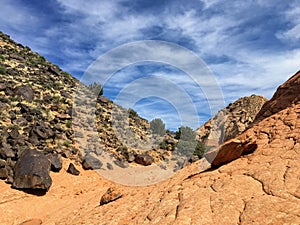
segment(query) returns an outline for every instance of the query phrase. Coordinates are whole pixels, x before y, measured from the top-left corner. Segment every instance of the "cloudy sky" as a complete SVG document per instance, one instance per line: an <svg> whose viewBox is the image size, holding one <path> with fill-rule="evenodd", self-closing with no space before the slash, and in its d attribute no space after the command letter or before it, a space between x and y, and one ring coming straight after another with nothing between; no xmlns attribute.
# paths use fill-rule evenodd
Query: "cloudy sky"
<svg viewBox="0 0 300 225"><path fill-rule="evenodd" d="M263 95L270 98L278 86L300 69L300 1L258 0L245 1L195 0L186 1L174 0L98 0L46 0L1 0L0 30L10 35L14 40L30 47L79 79L88 80L87 76L98 67L104 64L98 61L103 60L102 56L112 53L109 59L118 54L119 63L106 80L98 79L104 83L104 95L127 107L131 107L144 117L151 119L161 116L171 130L181 125L188 125L195 128L204 122L221 107L243 96L254 94ZM183 68L188 65L189 51L203 61L193 66L192 73L198 70L198 79ZM148 40L161 41L172 44L167 47L159 43L149 49ZM129 43L136 43L144 45L139 52ZM126 105L126 97L130 99L131 105ZM110 65L107 60L105 66Z"/></svg>

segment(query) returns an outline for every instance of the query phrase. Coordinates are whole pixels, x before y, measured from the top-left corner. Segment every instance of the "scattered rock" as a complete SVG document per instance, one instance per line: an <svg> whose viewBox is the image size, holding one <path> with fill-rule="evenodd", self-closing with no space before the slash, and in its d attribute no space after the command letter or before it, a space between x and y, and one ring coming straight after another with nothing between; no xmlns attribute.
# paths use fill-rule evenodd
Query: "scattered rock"
<svg viewBox="0 0 300 225"><path fill-rule="evenodd" d="M54 66L49 66L51 67L48 67L48 71L58 76L60 75L60 74L59 70L53 67Z"/></svg>
<svg viewBox="0 0 300 225"><path fill-rule="evenodd" d="M23 152L23 153L18 160L15 166L14 170L14 174L13 187L19 189L37 189L48 190L52 184L52 180L49 174L51 165L49 161L44 154L35 150L28 150Z"/></svg>
<svg viewBox="0 0 300 225"><path fill-rule="evenodd" d="M106 169L113 170L113 166L109 163L107 163L106 167L108 168Z"/></svg>
<svg viewBox="0 0 300 225"><path fill-rule="evenodd" d="M16 87L14 91L16 95L23 97L24 99L28 101L32 101L34 98L34 93L32 88L30 87L32 86L26 85L23 85Z"/></svg>
<svg viewBox="0 0 300 225"><path fill-rule="evenodd" d="M149 155L145 153L144 154L140 154L136 155L135 160L135 162L144 166L146 166L150 165L154 162L153 158Z"/></svg>
<svg viewBox="0 0 300 225"><path fill-rule="evenodd" d="M78 176L80 173L80 171L76 169L76 168L73 163L70 163L68 168L67 171L69 173L73 175L74 175Z"/></svg>
<svg viewBox="0 0 300 225"><path fill-rule="evenodd" d="M52 154L48 154L47 157L48 159L51 163L51 171L55 172L59 172L62 168L62 160L60 155L54 153Z"/></svg>
<svg viewBox="0 0 300 225"><path fill-rule="evenodd" d="M0 91L2 91L6 89L7 87L8 86L4 83L0 83Z"/></svg>
<svg viewBox="0 0 300 225"><path fill-rule="evenodd" d="M118 199L122 197L122 194L114 189L112 188L108 188L108 189L105 194L101 197L100 202L100 206L104 205L117 200Z"/></svg>
<svg viewBox="0 0 300 225"><path fill-rule="evenodd" d="M125 152L124 155L127 161L129 162L133 162L135 159L135 153L133 152Z"/></svg>
<svg viewBox="0 0 300 225"><path fill-rule="evenodd" d="M15 154L10 145L3 143L2 142L2 147L0 147L0 157L3 159L11 158L15 157Z"/></svg>
<svg viewBox="0 0 300 225"><path fill-rule="evenodd" d="M7 170L5 167L4 168L0 168L0 179L6 179L8 177Z"/></svg>
<svg viewBox="0 0 300 225"><path fill-rule="evenodd" d="M83 168L86 170L91 170L100 169L102 167L103 163L99 160L95 154L91 153L90 153L86 155L82 163Z"/></svg>
<svg viewBox="0 0 300 225"><path fill-rule="evenodd" d="M125 160L124 160L117 159L113 161L115 165L119 166L121 168L127 168L128 166L128 162Z"/></svg>

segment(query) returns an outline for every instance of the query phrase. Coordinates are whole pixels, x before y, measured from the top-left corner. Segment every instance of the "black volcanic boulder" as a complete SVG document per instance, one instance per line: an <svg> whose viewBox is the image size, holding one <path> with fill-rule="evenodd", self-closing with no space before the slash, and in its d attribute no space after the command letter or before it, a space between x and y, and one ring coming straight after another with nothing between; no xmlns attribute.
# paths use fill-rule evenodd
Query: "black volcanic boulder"
<svg viewBox="0 0 300 225"><path fill-rule="evenodd" d="M84 159L82 163L83 168L86 170L92 169L90 170L100 169L102 166L103 165L101 161L97 158L95 157L97 156L92 153L88 154L87 154Z"/></svg>
<svg viewBox="0 0 300 225"><path fill-rule="evenodd" d="M0 179L6 179L7 177L7 171L5 167L6 167L6 161L2 159L0 159Z"/></svg>
<svg viewBox="0 0 300 225"><path fill-rule="evenodd" d="M14 178L12 187L19 189L34 189L49 190L52 183L52 180L49 174L51 165L50 161L47 158L44 154L35 150L25 150L20 157L17 162L14 169Z"/></svg>
<svg viewBox="0 0 300 225"><path fill-rule="evenodd" d="M153 158L149 155L145 153L141 154L136 155L135 160L135 162L144 166L146 166L150 165L154 162Z"/></svg>

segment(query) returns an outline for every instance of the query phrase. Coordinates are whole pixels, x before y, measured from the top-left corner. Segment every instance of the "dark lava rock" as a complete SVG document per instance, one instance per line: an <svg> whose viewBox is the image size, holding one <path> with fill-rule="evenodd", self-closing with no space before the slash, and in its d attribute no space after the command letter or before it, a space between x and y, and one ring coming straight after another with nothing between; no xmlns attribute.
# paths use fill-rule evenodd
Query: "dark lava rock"
<svg viewBox="0 0 300 225"><path fill-rule="evenodd" d="M2 159L0 159L0 179L6 179L8 175L6 167L6 161Z"/></svg>
<svg viewBox="0 0 300 225"><path fill-rule="evenodd" d="M0 159L0 168L2 168L6 166L6 161L2 159Z"/></svg>
<svg viewBox="0 0 300 225"><path fill-rule="evenodd" d="M52 183L52 180L49 174L51 164L44 154L35 150L28 150L23 152L23 153L18 160L15 166L14 170L14 174L13 187L19 189L34 189L49 190Z"/></svg>
<svg viewBox="0 0 300 225"><path fill-rule="evenodd" d="M113 170L113 166L109 163L107 163L106 167L108 168L106 169Z"/></svg>
<svg viewBox="0 0 300 225"><path fill-rule="evenodd" d="M62 168L62 160L60 155L53 153L55 154L49 154L46 156L51 163L51 171L55 172L59 172Z"/></svg>
<svg viewBox="0 0 300 225"><path fill-rule="evenodd" d="M8 86L4 83L0 83L0 91L2 91L6 89L7 87Z"/></svg>
<svg viewBox="0 0 300 225"><path fill-rule="evenodd" d="M133 152L127 152L125 153L124 154L124 155L127 161L129 162L133 162L135 159L135 153Z"/></svg>
<svg viewBox="0 0 300 225"><path fill-rule="evenodd" d="M124 160L117 159L113 161L115 165L116 165L122 168L127 168L128 166L128 162L125 160Z"/></svg>
<svg viewBox="0 0 300 225"><path fill-rule="evenodd" d="M6 168L0 168L0 179L6 179L8 177L7 170Z"/></svg>
<svg viewBox="0 0 300 225"><path fill-rule="evenodd" d="M67 171L69 173L73 175L74 175L78 176L80 173L80 171L76 169L76 168L73 163L70 163L68 168Z"/></svg>
<svg viewBox="0 0 300 225"><path fill-rule="evenodd" d="M101 168L103 164L99 159L92 155L92 152L91 154L87 154L84 159L82 163L82 165L85 170L89 170L89 169L93 170L95 169L99 169Z"/></svg>
<svg viewBox="0 0 300 225"><path fill-rule="evenodd" d="M2 159L11 158L15 157L15 153L14 152L11 148L10 145L3 143L2 142L2 146L0 148L0 156Z"/></svg>
<svg viewBox="0 0 300 225"><path fill-rule="evenodd" d="M20 111L23 115L25 113L29 113L31 111L30 107L22 103L18 103L16 106L20 108Z"/></svg>
<svg viewBox="0 0 300 225"><path fill-rule="evenodd" d="M16 95L23 97L24 99L28 101L32 101L34 98L34 92L32 88L30 87L32 86L26 85L23 85L16 87L14 91Z"/></svg>
<svg viewBox="0 0 300 225"><path fill-rule="evenodd" d="M146 166L150 165L154 162L153 158L149 155L144 153L145 154L140 154L136 155L135 160L135 162L144 166Z"/></svg>
<svg viewBox="0 0 300 225"><path fill-rule="evenodd" d="M65 90L61 90L60 92L63 97L71 99L72 97L72 95L66 91Z"/></svg>
<svg viewBox="0 0 300 225"><path fill-rule="evenodd" d="M58 76L60 76L60 74L59 70L55 68L50 66L49 68L48 66L48 70L49 72Z"/></svg>

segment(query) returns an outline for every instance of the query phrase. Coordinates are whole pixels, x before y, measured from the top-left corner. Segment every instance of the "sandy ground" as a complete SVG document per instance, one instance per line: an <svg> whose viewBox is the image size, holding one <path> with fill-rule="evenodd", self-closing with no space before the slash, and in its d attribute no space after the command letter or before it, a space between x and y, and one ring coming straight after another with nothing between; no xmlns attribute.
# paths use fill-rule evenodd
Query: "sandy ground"
<svg viewBox="0 0 300 225"><path fill-rule="evenodd" d="M30 219L37 218L42 220L44 224L55 224L55 221L59 218L64 217L70 214L76 214L82 207L86 207L87 203L92 208L98 206L101 197L108 188L114 186L114 184L100 177L99 174L93 171L83 171L80 166L77 166L81 173L78 177L67 173L66 171L69 164L69 160L64 160L63 170L58 173L51 173L51 175L53 182L49 191L44 196L38 196L34 195L10 188L10 186L2 181L0 184L0 224L20 224L20 223Z"/></svg>

